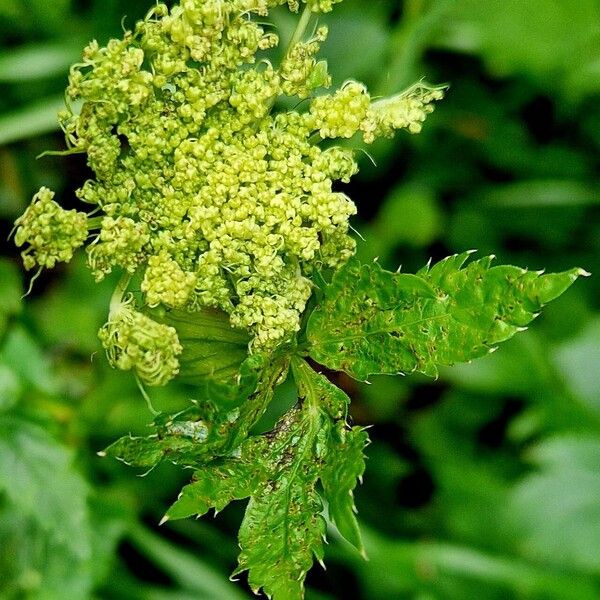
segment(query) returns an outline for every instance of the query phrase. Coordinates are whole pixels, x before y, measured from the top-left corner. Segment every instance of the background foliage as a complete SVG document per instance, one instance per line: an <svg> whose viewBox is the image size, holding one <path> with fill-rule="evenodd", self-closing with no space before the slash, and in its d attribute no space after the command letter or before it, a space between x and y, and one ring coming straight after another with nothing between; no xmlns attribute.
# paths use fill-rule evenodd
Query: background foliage
<svg viewBox="0 0 600 600"><path fill-rule="evenodd" d="M600 285L594 276L578 284L547 310L530 331L512 340L497 353L474 364L443 371L440 378L375 378L369 387L341 377L337 382L353 397L352 416L358 424L374 423L365 483L356 493L369 563L340 541L327 546L327 572L316 569L309 575L309 598L419 599L594 599L600 596ZM577 265L599 273L600 0L370 0L347 0L333 13L332 35L325 48L337 84L351 76L363 80L378 95L396 91L422 77L451 84L450 92L419 136L378 144L362 159L362 172L348 192L359 204L360 258L378 257L383 267L416 270L429 259L474 248L498 255L502 262L557 271ZM0 264L0 594L1 598L234 599L248 597L245 587L227 581L237 553L235 534L242 507L231 506L216 518L156 525L188 475L165 465L139 478L124 466L95 454L122 434L143 432L151 417L130 376L108 369L96 338L113 282L97 286L79 262L43 275L25 303L20 298L27 284L12 244L3 242ZM68 207L73 191L88 175L79 157L35 159L41 151L62 147L55 123L68 68L88 39L119 35L123 12L129 25L148 8L149 0L0 0L0 233L3 241L34 191L42 184L55 188ZM189 390L172 386L153 394L161 411L183 407ZM283 391L273 409L291 402ZM283 18L278 25L285 32L292 24Z"/></svg>

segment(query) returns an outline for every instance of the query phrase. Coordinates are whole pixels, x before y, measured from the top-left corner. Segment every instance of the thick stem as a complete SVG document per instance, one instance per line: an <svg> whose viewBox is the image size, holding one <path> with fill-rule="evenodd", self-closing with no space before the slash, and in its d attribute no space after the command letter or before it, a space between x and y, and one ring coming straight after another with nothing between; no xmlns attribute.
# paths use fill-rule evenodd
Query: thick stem
<svg viewBox="0 0 600 600"><path fill-rule="evenodd" d="M91 217L87 219L87 227L88 231L96 230L101 228L102 222L104 218L103 216L99 216L95 217Z"/></svg>

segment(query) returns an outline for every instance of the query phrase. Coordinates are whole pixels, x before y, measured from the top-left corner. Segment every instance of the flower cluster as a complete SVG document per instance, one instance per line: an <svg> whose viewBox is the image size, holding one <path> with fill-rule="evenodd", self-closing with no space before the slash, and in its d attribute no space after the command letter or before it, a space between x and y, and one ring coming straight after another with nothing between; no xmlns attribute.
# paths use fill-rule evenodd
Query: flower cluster
<svg viewBox="0 0 600 600"><path fill-rule="evenodd" d="M22 252L22 256L25 268L29 270L37 266L41 268L53 268L57 262L66 262L70 261L75 250L84 244L88 234L86 214L75 210L66 210L62 208L53 200L55 194L47 188L42 187L34 197L23 215L18 218L15 223L16 229L15 242L18 247L28 243L27 248Z"/></svg>
<svg viewBox="0 0 600 600"><path fill-rule="evenodd" d="M312 290L310 279L316 269L340 267L354 252L354 240L347 234L355 206L345 194L334 190L334 181L348 182L358 169L352 150L338 147L321 148L318 143L325 138L349 138L360 132L367 143L402 128L415 133L441 92L421 84L392 99L372 101L364 85L351 81L332 94L318 95L317 89L331 85L326 63L316 58L328 31L322 26L310 38L304 35L312 13L330 11L337 0L304 0L305 10L292 40L276 68L272 62L279 36L263 22L271 7L286 4L286 0L183 0L170 10L160 3L121 40L111 40L105 48L93 42L85 49L82 62L71 69L67 98L83 104L79 113L67 108L59 117L72 152L85 152L95 177L76 192L79 198L104 216L93 219L98 226L88 250L88 265L98 281L115 269L140 276L142 305L198 311L213 306L229 313L231 326L245 329L252 335L251 350L269 351L293 337ZM50 268L57 260L70 260L73 249L82 244L88 233L84 214L50 207L46 189L18 222L17 243L30 243L24 259ZM167 378L154 376L150 339L136 340L132 327L140 325L141 313L127 313L100 334L113 364L121 368L136 367L141 376L154 384ZM302 109L287 111L277 109L280 95L312 99ZM166 372L174 375L177 352L174 345ZM298 10L301 2L288 0L290 10ZM164 341L173 337L166 334L157 355L165 352ZM146 321L147 331L157 333ZM124 340L134 348L130 354Z"/></svg>
<svg viewBox="0 0 600 600"><path fill-rule="evenodd" d="M174 328L157 322L132 307L133 299L130 297L118 305L117 309L112 311L108 321L99 331L99 336L111 366L123 370L134 370L141 380L152 386L164 385L179 372L179 363L177 357L183 350Z"/></svg>

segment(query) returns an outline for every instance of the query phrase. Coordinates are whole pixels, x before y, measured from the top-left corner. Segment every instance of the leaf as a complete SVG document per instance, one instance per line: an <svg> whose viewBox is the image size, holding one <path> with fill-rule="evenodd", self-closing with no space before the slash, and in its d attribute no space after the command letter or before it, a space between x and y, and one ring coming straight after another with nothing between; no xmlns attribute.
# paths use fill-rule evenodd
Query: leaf
<svg viewBox="0 0 600 600"><path fill-rule="evenodd" d="M66 598L70 600L89 600L92 595L91 561L85 560L73 553L66 543L57 542L53 532L30 517L26 517L17 505L4 505L0 511L0 597L4 600L22 599L51 600ZM88 535L82 530L81 535Z"/></svg>
<svg viewBox="0 0 600 600"><path fill-rule="evenodd" d="M329 514L343 537L360 552L364 552L357 520L355 514L355 509L352 492L365 470L363 451L368 442L368 434L360 427L349 428L346 422L347 412L350 400L346 394L321 374L317 373L304 362L296 362L293 366L301 397L311 398L320 409L325 411L331 420L323 430L322 434L326 436L326 448L319 476L324 490L324 496L329 504Z"/></svg>
<svg viewBox="0 0 600 600"><path fill-rule="evenodd" d="M595 186L575 180L545 180L531 180L494 186L489 188L488 192L479 192L480 202L484 207L513 208L511 209L530 208L546 209L552 207L583 206L600 204L600 193Z"/></svg>
<svg viewBox="0 0 600 600"><path fill-rule="evenodd" d="M263 355L253 355L242 363L238 375L228 382L206 379L203 386L197 389L199 400L195 400L190 408L175 414L159 414L152 425L154 431L151 435L142 437L124 436L104 450L100 455L113 457L132 466L149 469L154 467L164 460L180 465L196 467L210 461L215 457L225 455L237 448L247 438L248 432L262 414L270 401L276 381L280 378L286 367L281 361L274 360L268 365Z"/></svg>
<svg viewBox="0 0 600 600"><path fill-rule="evenodd" d="M558 568L569 568L586 572L600 573L600 473L598 459L600 452L600 441L597 437L586 435L579 436L565 435L552 438L535 447L531 455L540 470L524 477L514 489L507 509L508 521L516 527L522 540L522 549L525 555L537 562L541 560Z"/></svg>
<svg viewBox="0 0 600 600"><path fill-rule="evenodd" d="M241 553L235 574L248 570L249 584L256 593L262 588L266 594L279 600L301 600L304 596L304 580L315 558L322 562L326 524L322 515L323 507L317 484L321 477L330 506L330 513L342 532L353 544L362 550L351 493L364 469L362 450L367 440L366 434L359 428L350 429L345 422L349 400L345 393L299 358L293 358L292 366L299 393L298 403L285 414L270 432L248 437L233 419L223 419L217 408L211 415L201 403L176 415L159 415L154 422L155 434L146 438L123 438L107 449L107 453L136 466L151 467L165 459L197 468L192 483L186 485L162 521L202 515L212 508L220 511L232 501L250 497L239 535ZM270 395L283 367L270 364L263 373L268 373L266 389L259 387L255 394ZM218 430L221 442L210 447L211 428ZM252 394L240 409L255 401ZM235 446L231 441L231 437L243 440ZM225 426L226 421L234 425L231 430Z"/></svg>
<svg viewBox="0 0 600 600"><path fill-rule="evenodd" d="M330 517L344 538L358 550L364 557L364 549L358 524L355 513L356 509L354 504L353 491L365 470L364 448L368 443L368 435L365 430L359 427L348 429L345 423L339 422L337 427L333 428L329 441L327 457L320 476L325 496L329 504L328 508Z"/></svg>
<svg viewBox="0 0 600 600"><path fill-rule="evenodd" d="M525 3L519 0L492 0L482 3L477 0L463 0L452 4L452 10L448 13L436 42L452 49L475 52L486 62L493 75L505 77L515 73L524 73L532 76L541 84L553 90L557 88L570 94L589 91L591 85L577 80L594 64L595 54L588 49L593 47L596 34L595 26L600 16L600 9L596 0L582 0L575 4L550 0L531 0ZM563 27L568 20L571 34L567 36L562 35ZM593 81L597 86L597 77ZM598 89L592 85L591 90Z"/></svg>
<svg viewBox="0 0 600 600"><path fill-rule="evenodd" d="M239 565L233 575L248 570L248 582L256 594L262 588L267 596L280 600L301 600L304 596L303 583L308 571L312 566L314 556L321 561L323 557L323 541L326 530L325 522L321 514L322 504L315 488L319 473L319 457L317 437L322 432L323 418L320 411L308 402L302 406L298 405L284 416L270 435L265 437L263 460L269 473L269 480L260 486L249 502L239 533L240 548Z"/></svg>
<svg viewBox="0 0 600 600"><path fill-rule="evenodd" d="M250 338L246 332L231 327L228 315L221 311L207 308L193 313L182 311L172 310L165 313L160 320L176 329L183 351L179 358L180 368L179 378L184 382L197 385L203 385L207 379L218 380L236 376L242 363L247 357Z"/></svg>
<svg viewBox="0 0 600 600"><path fill-rule="evenodd" d="M365 527L365 540L370 558L370 563L355 561L365 597L371 599L402 598L469 599L486 600L527 598L533 600L597 600L597 581L578 573L567 572L534 562L529 562L519 557L484 550L490 540L483 540L476 546L472 546L433 539L419 540L390 539ZM423 576L430 572L433 576Z"/></svg>
<svg viewBox="0 0 600 600"><path fill-rule="evenodd" d="M57 118L57 113L64 108L64 96L54 96L29 104L22 108L13 110L0 116L0 145L4 145L57 130L59 126Z"/></svg>
<svg viewBox="0 0 600 600"><path fill-rule="evenodd" d="M50 362L39 347L37 342L23 326L14 326L10 330L0 351L0 362L6 365L24 382L32 388L51 395L58 393L58 383L52 370Z"/></svg>
<svg viewBox="0 0 600 600"><path fill-rule="evenodd" d="M360 536L354 515L351 491L363 469L362 448L366 440L366 434L358 429L350 430L345 423L349 398L322 375L315 373L305 361L293 359L292 367L299 394L299 403L284 415L272 431L262 436L255 448L266 469L267 480L259 486L249 502L239 536L241 551L239 565L234 574L249 570L249 584L256 593L262 588L268 597L273 597L277 600L297 600L304 597L303 581L315 558L322 562L325 523L321 513L323 504L315 488L319 479L325 477L331 514L343 533L361 549ZM345 488L334 492L330 486L340 483ZM335 456L337 452L347 452L349 457Z"/></svg>
<svg viewBox="0 0 600 600"><path fill-rule="evenodd" d="M86 501L87 487L81 476L72 468L72 454L54 441L43 429L19 418L0 414L0 489L21 517L32 521L35 525L35 537L40 543L66 555L71 566L83 571L90 558L90 534Z"/></svg>
<svg viewBox="0 0 600 600"><path fill-rule="evenodd" d="M432 267L427 266L415 275L387 272L377 264L361 265L354 259L335 274L330 285L325 288L323 300L310 317L307 327L310 357L331 369L343 370L360 381L375 373L393 374L418 371L430 376L437 376L437 366L469 361L494 351L496 344L510 338L535 318L543 305L560 295L580 276L586 273L580 269L546 275L511 266L490 267L493 256L472 262L463 268L470 252L445 258Z"/></svg>
<svg viewBox="0 0 600 600"><path fill-rule="evenodd" d="M177 501L170 507L163 520L179 519L191 516L202 516L212 508L218 512L222 510L233 500L240 500L248 497L254 492L265 477L258 461L255 465L251 460L235 459L218 459L206 465L194 474L192 483L184 487Z"/></svg>
<svg viewBox="0 0 600 600"><path fill-rule="evenodd" d="M600 397L598 393L600 386L600 343L600 318L596 317L588 323L582 331L575 337L560 345L553 353L553 360L561 374L567 386L580 398L600 413Z"/></svg>
<svg viewBox="0 0 600 600"><path fill-rule="evenodd" d="M207 560L202 560L191 553L157 535L147 528L138 524L129 528L129 536L134 545L177 584L184 590L191 592L190 598L213 600L244 600L248 596L231 583ZM180 600L189 596L180 591L173 592L172 600ZM128 595L124 597L149 598L158 598L159 596L140 595L139 590L135 590L135 595Z"/></svg>
<svg viewBox="0 0 600 600"><path fill-rule="evenodd" d="M77 61L81 54L81 43L70 40L56 43L36 43L14 49L6 50L0 53L0 82L20 82L41 79L45 79L56 76L67 77L70 65Z"/></svg>
<svg viewBox="0 0 600 600"><path fill-rule="evenodd" d="M10 367L0 362L0 412L6 411L13 407L17 402L23 390L22 384L19 378Z"/></svg>
<svg viewBox="0 0 600 600"><path fill-rule="evenodd" d="M156 433L144 437L124 436L112 444L102 452L100 456L111 456L131 466L148 469L154 467L164 460L183 466L198 466L213 456L227 440L228 429L222 429L227 422L231 427L238 413L225 412L221 414L212 403L195 404L191 407L176 414L158 414L152 426Z"/></svg>

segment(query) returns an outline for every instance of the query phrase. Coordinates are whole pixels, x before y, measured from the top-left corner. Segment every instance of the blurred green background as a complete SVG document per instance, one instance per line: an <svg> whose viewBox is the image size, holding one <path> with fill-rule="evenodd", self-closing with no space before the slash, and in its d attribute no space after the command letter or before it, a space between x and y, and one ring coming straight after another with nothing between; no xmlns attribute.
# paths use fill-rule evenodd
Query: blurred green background
<svg viewBox="0 0 600 600"><path fill-rule="evenodd" d="M29 282L7 237L15 219L41 184L54 188L66 207L89 174L81 157L35 159L43 150L63 148L55 120L69 68L88 39L120 36L123 13L128 26L145 13L152 0L0 0L0 298L0 599L63 599L240 600L251 596L244 584L227 581L238 551L235 536L244 507L238 502L215 518L156 525L188 475L167 464L144 476L95 454L120 435L144 432L150 415L130 376L108 369L95 334L104 319L113 282L95 285L80 260L41 276L26 301L20 299ZM364 562L334 535L327 549L327 572L317 567L308 576L308 600L344 599L487 600L595 600L600 597L600 288L597 276L581 281L547 309L532 328L486 359L445 371L437 382L420 377L375 379L370 387L342 378L338 381L353 398L352 416L358 424L374 424L365 481L356 496L370 561ZM360 256L391 268L416 269L430 259L473 248L497 255L499 261L537 269L559 270L576 265L600 274L600 0L345 0L328 19L332 34L324 49L337 84L352 76L365 82L377 96L397 91L422 77L452 87L420 136L399 135L395 141L379 143L361 155L362 171L347 191L359 205ZM184 391L174 387L153 393L159 410L174 410L186 403ZM284 33L291 21L281 16L278 25Z"/></svg>

